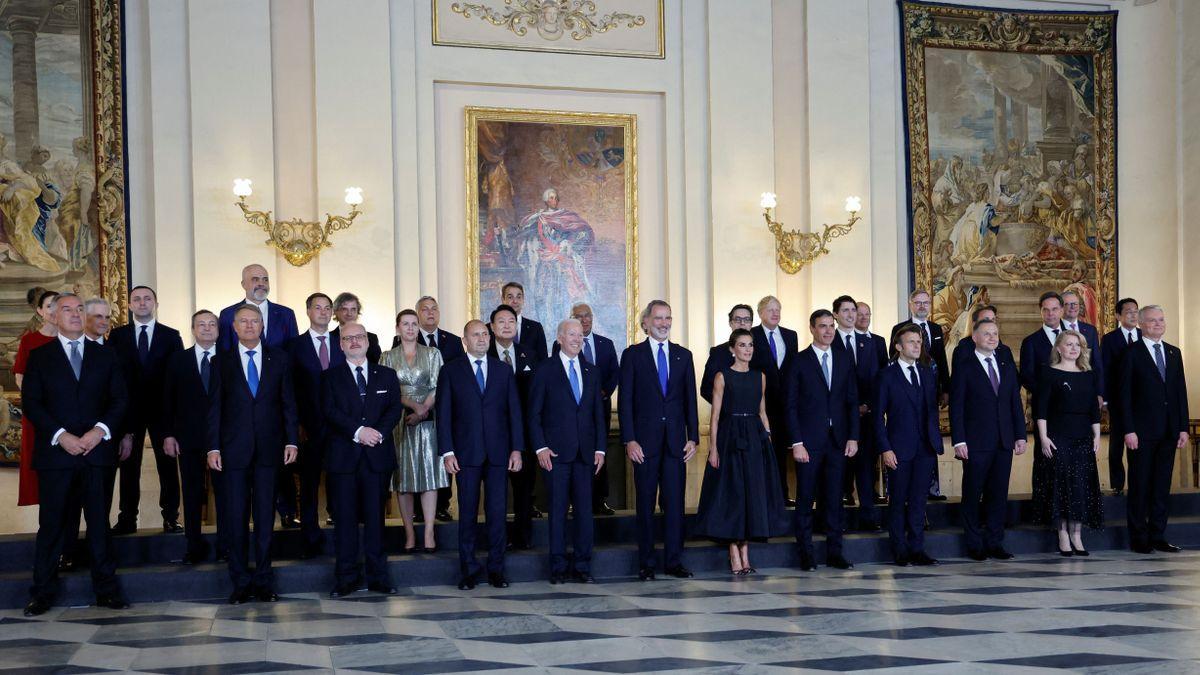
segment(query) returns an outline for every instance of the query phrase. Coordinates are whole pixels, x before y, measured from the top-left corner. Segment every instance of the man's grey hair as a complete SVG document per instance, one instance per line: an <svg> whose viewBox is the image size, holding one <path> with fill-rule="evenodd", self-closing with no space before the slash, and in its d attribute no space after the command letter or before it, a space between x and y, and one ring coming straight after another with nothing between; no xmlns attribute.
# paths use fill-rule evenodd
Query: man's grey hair
<svg viewBox="0 0 1200 675"><path fill-rule="evenodd" d="M91 314L94 307L102 305L111 312L111 309L108 301L102 298L94 297L84 301L84 308L85 314Z"/></svg>
<svg viewBox="0 0 1200 675"><path fill-rule="evenodd" d="M1143 321L1147 313L1151 311L1157 311L1161 312L1165 315L1165 311L1161 305L1151 304L1140 308L1138 314L1139 321Z"/></svg>
<svg viewBox="0 0 1200 675"><path fill-rule="evenodd" d="M254 312L262 321L263 315L261 309L256 305L249 303L243 303L237 306L233 314L235 318L238 314L244 310Z"/></svg>
<svg viewBox="0 0 1200 675"><path fill-rule="evenodd" d="M655 307L659 306L663 306L670 309L669 303L664 300L658 299L649 302L641 314L639 323L645 328L645 321L649 318Z"/></svg>
<svg viewBox="0 0 1200 675"><path fill-rule="evenodd" d="M437 299L430 295L422 295L414 304L414 308L418 306L423 302L427 300L432 301L436 306L437 302Z"/></svg>
<svg viewBox="0 0 1200 675"><path fill-rule="evenodd" d="M64 292L57 295L52 301L50 308L51 311L57 311L62 300L68 298L79 298L78 294L71 292Z"/></svg>
<svg viewBox="0 0 1200 675"><path fill-rule="evenodd" d="M582 333L582 326L579 320L572 318L567 318L560 321L557 328L556 335L560 336L564 335L567 328L572 325L577 325Z"/></svg>

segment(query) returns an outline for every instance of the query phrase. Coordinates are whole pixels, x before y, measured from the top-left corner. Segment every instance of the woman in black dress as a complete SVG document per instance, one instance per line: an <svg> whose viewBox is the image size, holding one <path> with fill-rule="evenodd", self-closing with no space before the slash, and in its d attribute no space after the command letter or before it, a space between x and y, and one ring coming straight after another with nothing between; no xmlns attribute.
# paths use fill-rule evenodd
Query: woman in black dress
<svg viewBox="0 0 1200 675"><path fill-rule="evenodd" d="M1034 487L1034 500L1042 520L1057 528L1059 553L1065 557L1089 555L1081 540L1081 527L1085 523L1092 528L1101 528L1103 523L1096 458L1100 445L1100 426L1099 389L1096 373L1091 367L1089 350L1082 334L1067 329L1058 335L1050 361L1038 385L1038 409L1035 413L1043 454L1050 464Z"/></svg>
<svg viewBox="0 0 1200 675"><path fill-rule="evenodd" d="M754 351L752 334L743 328L732 332L729 343L734 359L733 365L719 372L714 378L710 430L710 447L693 534L728 543L731 573L743 575L755 572L748 558L748 542L765 540L788 532L785 504L777 471L763 395L765 383L764 374L748 367Z"/></svg>

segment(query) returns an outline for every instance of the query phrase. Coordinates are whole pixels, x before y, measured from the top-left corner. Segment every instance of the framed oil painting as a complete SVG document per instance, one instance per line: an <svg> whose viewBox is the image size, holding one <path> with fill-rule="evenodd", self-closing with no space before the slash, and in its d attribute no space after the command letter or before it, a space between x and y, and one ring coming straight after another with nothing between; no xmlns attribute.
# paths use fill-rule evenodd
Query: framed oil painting
<svg viewBox="0 0 1200 675"><path fill-rule="evenodd" d="M635 115L467 107L465 111L466 135L467 217L470 315L486 317L499 302L502 284L515 280L526 288L523 315L542 322L551 341L559 321L569 317L572 304L586 301L594 310L594 331L612 339L619 353L635 336L637 304L637 128Z"/></svg>
<svg viewBox="0 0 1200 675"><path fill-rule="evenodd" d="M947 330L950 345L970 333L969 316L974 307L990 303L999 309L1003 339L1014 345L1040 324L1035 301L1042 291L1076 290L1085 301L1086 320L1103 328L1113 324L1111 308L1117 296L1116 113L1115 49L1116 13L1012 11L901 1L903 66L909 184L910 268L912 286L927 289L934 295L933 318Z"/></svg>
<svg viewBox="0 0 1200 675"><path fill-rule="evenodd" d="M21 444L19 392L12 369L22 335L41 327L27 296L33 288L74 292L84 298L102 297L110 301L114 324L126 321L128 280L122 61L121 0L20 0L0 4L0 304L0 379L5 401L0 410L0 463L17 462Z"/></svg>

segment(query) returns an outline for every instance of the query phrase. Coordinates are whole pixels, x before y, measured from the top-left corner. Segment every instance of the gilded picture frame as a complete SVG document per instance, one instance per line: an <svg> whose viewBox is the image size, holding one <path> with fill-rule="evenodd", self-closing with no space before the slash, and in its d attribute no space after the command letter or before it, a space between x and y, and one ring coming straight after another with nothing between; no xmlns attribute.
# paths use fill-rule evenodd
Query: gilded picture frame
<svg viewBox="0 0 1200 675"><path fill-rule="evenodd" d="M1115 325L1112 309L1117 295L1116 53L1116 12L1016 11L900 0L908 191L910 284L934 294L933 320L944 326L951 344L970 333L969 317L972 310L987 303L998 306L1003 340L1015 345L1038 325L1036 298L1044 291L1076 290L1085 303L1085 319L1104 330Z"/></svg>
<svg viewBox="0 0 1200 675"><path fill-rule="evenodd" d="M46 0L0 8L0 19L15 56L17 45L38 40L35 85L40 104L21 108L20 95L14 95L0 112L0 133L14 140L0 158L7 185L20 184L22 171L44 183L57 183L58 205L42 208L43 230L51 229L64 244L66 255L52 248L48 234L41 237L45 256L29 247L32 241L18 230L22 225L13 206L0 205L9 249L4 262L3 297L21 299L0 303L12 319L0 322L0 376L6 405L0 406L0 464L16 463L21 448L20 398L11 369L22 333L39 327L32 308L25 305L26 291L35 286L108 300L113 326L127 322L129 273L127 215L122 0ZM50 158L39 162L23 158L30 144ZM10 85L26 84L28 76L14 70ZM21 16L5 17L4 11L21 12Z"/></svg>
<svg viewBox="0 0 1200 675"><path fill-rule="evenodd" d="M632 114L579 112L471 106L464 109L468 284L468 305L471 316L485 318L499 302L501 284L515 280L526 286L524 315L542 322L551 343L558 320L568 318L570 303L590 303L595 316L594 330L614 340L618 352L636 339L638 308L637 116ZM624 290L613 303L616 287ZM545 198L553 190L554 202Z"/></svg>

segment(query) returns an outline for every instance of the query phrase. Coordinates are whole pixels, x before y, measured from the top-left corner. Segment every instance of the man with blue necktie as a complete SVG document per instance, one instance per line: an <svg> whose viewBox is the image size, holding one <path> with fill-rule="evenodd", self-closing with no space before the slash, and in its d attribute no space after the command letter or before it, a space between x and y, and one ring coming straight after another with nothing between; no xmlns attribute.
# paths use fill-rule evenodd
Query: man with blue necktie
<svg viewBox="0 0 1200 675"><path fill-rule="evenodd" d="M652 300L642 312L640 324L648 339L627 347L621 359L620 396L618 400L621 439L633 464L636 499L636 525L640 581L655 580L656 555L654 543L656 495L664 513L663 535L666 573L679 579L694 576L682 563L684 528L683 518L686 463L695 454L699 439L696 386L692 353L669 339L672 322L671 306L664 300Z"/></svg>
<svg viewBox="0 0 1200 675"><path fill-rule="evenodd" d="M785 428L786 420L781 382L781 376L791 359L798 351L798 334L793 330L780 326L781 314L781 302L773 296L765 296L758 303L759 324L751 329L755 350L749 367L764 373L766 385L764 394L766 411L772 429L779 430ZM795 505L795 501L789 498L790 493L787 476L792 465L791 452L784 435L780 434L772 437L784 498L789 507Z"/></svg>

